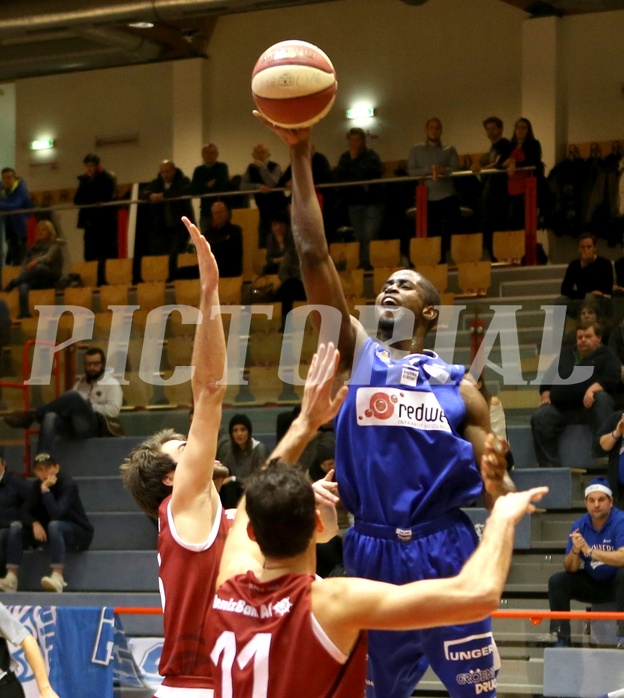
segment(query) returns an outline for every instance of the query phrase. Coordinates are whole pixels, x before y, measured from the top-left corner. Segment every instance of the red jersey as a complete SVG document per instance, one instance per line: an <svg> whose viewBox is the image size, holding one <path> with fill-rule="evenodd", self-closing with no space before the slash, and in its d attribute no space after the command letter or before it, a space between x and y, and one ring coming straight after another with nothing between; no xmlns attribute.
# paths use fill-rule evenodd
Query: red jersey
<svg viewBox="0 0 624 698"><path fill-rule="evenodd" d="M349 656L344 655L326 635L311 611L311 586L315 579L312 575L288 574L268 582L259 582L252 572L229 579L218 589L213 601L207 638L214 666L215 698L359 698L363 698L365 691L366 661L366 636L362 633Z"/></svg>
<svg viewBox="0 0 624 698"><path fill-rule="evenodd" d="M181 540L176 531L168 496L159 507L158 559L159 565L159 586L163 610L164 642L158 671L164 677L163 686L186 688L213 688L212 668L205 640L208 612L211 606L221 557L229 526L220 503L208 539L202 544L188 544Z"/></svg>

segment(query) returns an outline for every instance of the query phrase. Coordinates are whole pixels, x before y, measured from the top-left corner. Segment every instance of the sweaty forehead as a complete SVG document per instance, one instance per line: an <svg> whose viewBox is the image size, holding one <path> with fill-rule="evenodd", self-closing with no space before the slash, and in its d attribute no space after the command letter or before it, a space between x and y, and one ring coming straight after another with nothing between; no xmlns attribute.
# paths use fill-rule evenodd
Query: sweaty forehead
<svg viewBox="0 0 624 698"><path fill-rule="evenodd" d="M411 269L403 269L393 273L388 277L387 282L402 279L406 279L413 282L415 284L419 284L421 277L419 273Z"/></svg>

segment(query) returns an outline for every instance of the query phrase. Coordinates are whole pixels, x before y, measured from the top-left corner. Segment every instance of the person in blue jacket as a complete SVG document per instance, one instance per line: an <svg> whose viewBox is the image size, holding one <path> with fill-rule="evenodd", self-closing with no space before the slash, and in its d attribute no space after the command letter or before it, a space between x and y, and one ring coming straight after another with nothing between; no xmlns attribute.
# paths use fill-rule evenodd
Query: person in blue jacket
<svg viewBox="0 0 624 698"><path fill-rule="evenodd" d="M32 203L26 183L23 179L17 176L14 168L6 167L1 170L2 186L0 193L0 226L4 228L7 249L6 256L6 265L21 266L26 253L27 243L27 229L29 213L8 213L8 212L31 208Z"/></svg>

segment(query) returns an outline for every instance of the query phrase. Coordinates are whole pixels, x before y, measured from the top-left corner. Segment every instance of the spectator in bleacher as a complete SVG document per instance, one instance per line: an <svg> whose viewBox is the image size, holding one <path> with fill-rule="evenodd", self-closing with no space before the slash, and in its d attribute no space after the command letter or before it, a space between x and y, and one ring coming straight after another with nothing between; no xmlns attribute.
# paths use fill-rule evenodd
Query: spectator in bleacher
<svg viewBox="0 0 624 698"><path fill-rule="evenodd" d="M335 188L326 187L317 190L317 194L322 198L322 210L326 233L329 239L332 237L335 226L333 221L335 212L337 198ZM331 166L327 157L323 154L317 151L315 145L312 145L312 168L313 180L315 185L326 184L333 182L333 175ZM289 163L280 180L279 186L287 189L291 189L292 177L292 169ZM291 197L287 199L290 204Z"/></svg>
<svg viewBox="0 0 624 698"><path fill-rule="evenodd" d="M615 601L617 612L624 613L624 513L613 506L612 491L604 478L594 478L585 491L585 504L587 512L572 524L564 561L565 571L551 575L548 585L550 611L570 611L571 599L588 603L602 603ZM567 647L571 645L570 621L561 619L552 619L550 628L557 636L556 647ZM617 648L624 648L624 621L617 622Z"/></svg>
<svg viewBox="0 0 624 698"><path fill-rule="evenodd" d="M15 673L18 668L18 664L10 655L8 643L23 648L25 658L33 673L39 694L39 698L59 698L51 686L45 662L37 641L25 626L9 611L5 605L0 603L0 695L4 698L25 698L25 693Z"/></svg>
<svg viewBox="0 0 624 698"><path fill-rule="evenodd" d="M264 144L257 144L252 151L252 161L248 166L241 180L240 189L244 191L251 190L258 191L254 196L259 213L258 248L265 248L271 228L271 219L274 214L287 208L287 200L282 191L271 191L278 187L282 174L282 170L279 164L269 159L271 155L269 148Z"/></svg>
<svg viewBox="0 0 624 698"><path fill-rule="evenodd" d="M118 381L112 374L112 369L106 370L106 358L104 352L96 347L90 347L85 353L84 361L85 373L76 382L73 388L41 407L27 411L16 411L4 417L4 421L11 427L28 429L36 420L40 424L38 452L51 452L56 435L60 434L69 436L75 439L83 439L101 436L117 436L124 432L118 419L123 399L122 389Z"/></svg>
<svg viewBox="0 0 624 698"><path fill-rule="evenodd" d="M537 411L532 415L531 422L535 452L540 467L559 467L558 441L567 424L588 423L594 439L594 451L599 451L598 440L601 427L611 415L614 403L612 395L621 379L622 363L608 348L601 344L602 332L601 326L595 323L587 326L578 326L576 333L576 349L563 349L547 371L540 387L541 403ZM572 383L566 382L577 367L593 367L590 376L580 381Z"/></svg>
<svg viewBox="0 0 624 698"><path fill-rule="evenodd" d="M538 180L538 191L544 180L544 166L542 162L542 151L540 142L535 138L531 123L527 118L521 118L516 121L514 128L514 133L511 140L511 154L503 163L508 171L507 187L510 201L509 216L509 229L514 230L525 229L525 199L527 180L530 176L536 176ZM531 173L524 170L519 172L515 169L531 166L536 169Z"/></svg>
<svg viewBox="0 0 624 698"><path fill-rule="evenodd" d="M11 558L11 551L15 550L16 546L21 546L22 528L25 522L24 513L24 506L29 490L28 481L22 476L7 470L3 447L0 448L0 569L4 568L7 558ZM7 591L4 587L4 579L0 579L0 591Z"/></svg>
<svg viewBox="0 0 624 698"><path fill-rule="evenodd" d="M624 427L624 410L620 409L613 413L603 425L600 432L600 446L608 455L608 459L607 478L611 489L614 495L614 504L619 508L624 508L624 451L623 447Z"/></svg>
<svg viewBox="0 0 624 698"><path fill-rule="evenodd" d="M100 266L98 283L104 283L104 260L116 258L118 254L118 241L117 206L103 206L100 207L81 208L78 213L78 222L77 227L84 230L84 261L98 261ZM83 159L85 173L78 176L79 185L74 197L74 205L90 205L108 203L115 199L116 189L116 179L115 175L105 170L98 155L90 152Z"/></svg>
<svg viewBox="0 0 624 698"><path fill-rule="evenodd" d="M274 300L282 303L282 318L284 322L295 301L307 300L301 277L299 261L292 234L290 223L290 214L284 210L273 215L271 223L271 234L267 243L266 265L263 270L265 274L278 274L281 283L274 293Z"/></svg>
<svg viewBox="0 0 624 698"><path fill-rule="evenodd" d="M0 229L4 227L5 239L7 247L5 264L12 266L20 266L26 254L27 242L28 213L9 213L13 211L30 208L32 204L26 183L23 179L17 176L15 170L10 167L6 167L1 170L2 187L0 191L0 214L5 214L0 216Z"/></svg>
<svg viewBox="0 0 624 698"><path fill-rule="evenodd" d="M384 194L382 186L365 184L357 186L341 188L339 192L341 199L346 205L350 223L356 239L360 244L360 268L370 272L373 268L370 258L370 241L378 239L384 215ZM348 149L341 156L333 174L336 182L358 182L382 178L383 174L383 167L380 156L372 149L367 146L366 135L363 129L353 127L347 133Z"/></svg>
<svg viewBox="0 0 624 698"><path fill-rule="evenodd" d="M567 268L561 286L561 293L563 300L567 301L570 314L575 316L578 308L578 302L588 297L596 299L605 299L611 296L613 285L613 268L610 260L597 254L596 237L590 233L584 233L578 238L579 258L572 261Z"/></svg>
<svg viewBox="0 0 624 698"><path fill-rule="evenodd" d="M235 508L243 492L245 480L266 461L268 453L265 444L253 438L253 430L251 421L246 414L235 414L230 420L228 427L228 434L221 437L217 449L217 460L229 469L230 475L226 478L219 494L225 508Z"/></svg>
<svg viewBox="0 0 624 698"><path fill-rule="evenodd" d="M41 578L41 586L48 591L61 592L67 585L63 577L66 554L67 550L80 551L88 549L92 540L94 530L87 516L80 498L76 482L70 477L60 473L60 465L50 453L39 453L34 460L34 472L36 480L30 483L29 493L24 507L25 517L22 540L7 558L7 575L2 581L2 586L5 591L16 591L18 587L18 574L22 559L24 546L39 548L43 545L48 545L50 552L51 574Z"/></svg>
<svg viewBox="0 0 624 698"><path fill-rule="evenodd" d="M160 164L158 176L148 185L143 194L152 205L151 210L153 219L148 242L148 255L169 255L169 279L174 280L177 263L177 255L186 251L189 241L189 234L181 218L185 217L194 223L195 219L191 198L178 199L191 194L191 180L170 160L165 160Z"/></svg>
<svg viewBox="0 0 624 698"><path fill-rule="evenodd" d="M202 154L203 164L196 167L193 173L191 182L193 195L203 196L200 203L200 230L205 235L211 225L212 207L216 199L205 195L227 192L230 188L229 168L227 164L218 160L219 156L218 147L213 143L203 145Z"/></svg>
<svg viewBox="0 0 624 698"><path fill-rule="evenodd" d="M209 243L218 265L220 278L227 277L236 277L242 275L243 257L243 236L241 227L231 222L231 212L227 204L222 201L212 203L211 212L211 222L204 234Z"/></svg>
<svg viewBox="0 0 624 698"><path fill-rule="evenodd" d="M57 233L51 221L44 220L37 224L34 243L27 251L20 274L15 278L11 280L4 290L8 292L15 288L19 288L19 318L31 317L29 309L29 293L31 289L53 289L62 276L64 263L63 247L57 240Z"/></svg>
<svg viewBox="0 0 624 698"><path fill-rule="evenodd" d="M431 176L425 181L428 191L427 222L428 236L442 236L442 256L441 263L445 261L447 254L450 250L451 235L460 232L461 218L459 197L452 178L447 176L460 169L459 159L455 146L443 145L441 138L444 129L439 118L429 118L425 125L426 140L410 150L408 162L408 172L411 177L422 176Z"/></svg>
<svg viewBox="0 0 624 698"><path fill-rule="evenodd" d="M507 188L507 178L501 174L486 174L482 179L482 213L481 217L484 240L484 246L487 250L492 261L496 261L493 251L493 232L507 230L509 215L509 198ZM511 142L503 136L503 120L493 115L482 122L491 145L488 153L482 156L478 164L472 166L473 172L504 171L506 162L511 154Z"/></svg>

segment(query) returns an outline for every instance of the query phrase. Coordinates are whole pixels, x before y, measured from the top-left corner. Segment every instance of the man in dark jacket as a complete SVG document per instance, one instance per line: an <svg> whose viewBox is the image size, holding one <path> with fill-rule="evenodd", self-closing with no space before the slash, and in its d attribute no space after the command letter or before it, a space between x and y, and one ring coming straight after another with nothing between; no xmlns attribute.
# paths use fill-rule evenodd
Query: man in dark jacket
<svg viewBox="0 0 624 698"><path fill-rule="evenodd" d="M26 253L28 213L15 213L13 214L0 216L0 227L4 227L7 246L6 265L21 266ZM0 191L0 213L25 209L33 207L25 181L17 176L13 168L6 167L1 170L2 184Z"/></svg>
<svg viewBox="0 0 624 698"><path fill-rule="evenodd" d="M117 208L113 206L79 209L78 218L78 227L84 230L84 261L104 260L117 257ZM101 167L99 155L91 153L86 155L83 161L86 172L78 177L79 185L74 198L74 203L78 205L90 205L111 202L115 196L116 181L114 176Z"/></svg>
<svg viewBox="0 0 624 698"><path fill-rule="evenodd" d="M531 421L535 452L540 467L557 467L561 465L558 454L558 440L568 423L588 423L597 445L602 426L613 413L613 391L621 379L621 361L602 344L602 330L598 324L591 323L577 328L576 349L564 349L547 371L540 389L541 405L532 416ZM573 372L590 375L579 375L579 380L574 381Z"/></svg>
<svg viewBox="0 0 624 698"><path fill-rule="evenodd" d="M252 161L248 166L241 180L240 187L241 191L252 190L258 191L254 196L259 213L258 248L266 248L268 238L271 232L271 220L274 214L286 210L288 203L283 191L272 191L278 187L282 174L282 170L279 164L270 160L271 152L266 144L257 144L252 151Z"/></svg>
<svg viewBox="0 0 624 698"><path fill-rule="evenodd" d="M191 198L179 200L178 197L188 196L192 193L191 180L170 160L164 160L159 167L159 174L150 184L146 191L146 196L152 205L153 223L148 246L148 254L153 255L161 255L166 254L170 255L169 279L175 278L175 272L177 265L177 254L185 252L189 242L189 234L181 219L184 216L194 223L195 219Z"/></svg>
<svg viewBox="0 0 624 698"><path fill-rule="evenodd" d="M48 544L51 558L51 574L43 577L41 581L42 587L49 591L62 592L67 585L63 577L64 564L67 550L79 551L89 549L93 536L93 527L89 521L79 496L78 487L73 479L60 473L60 466L49 453L40 453L35 457L34 472L37 479L31 483L24 509L24 543L28 545ZM20 546L13 558L7 559L7 576L1 581L3 591L17 591L18 571L24 547Z"/></svg>
<svg viewBox="0 0 624 698"><path fill-rule="evenodd" d="M360 268L372 270L369 251L371 240L378 238L384 214L384 194L380 185L361 185L342 189L340 193L342 200L346 203L350 222L354 232L356 240L360 242ZM362 128L351 128L347 136L348 150L341 155L333 176L337 182L355 182L381 178L383 171L381 159L375 151L367 147L366 135Z"/></svg>
<svg viewBox="0 0 624 698"><path fill-rule="evenodd" d="M6 469L6 463L4 455L4 449L0 446L0 568L5 566L6 560L11 558L13 552L16 548L21 550L22 540L22 529L24 522L24 506L29 490L29 484L25 478ZM4 587L5 578L0 580L0 591L11 590Z"/></svg>
<svg viewBox="0 0 624 698"><path fill-rule="evenodd" d="M598 255L595 235L584 233L578 238L579 258L574 260L568 265L561 286L561 293L563 300L567 301L569 311L571 315L575 315L581 300L588 298L601 299L611 297L614 282L613 267L610 260Z"/></svg>
<svg viewBox="0 0 624 698"><path fill-rule="evenodd" d="M226 163L218 161L219 155L218 147L213 143L203 145L202 152L203 164L196 167L192 177L192 194L199 195L215 194L229 191L230 185L229 169ZM211 224L211 207L218 199L206 196L200 201L200 231L205 235Z"/></svg>

